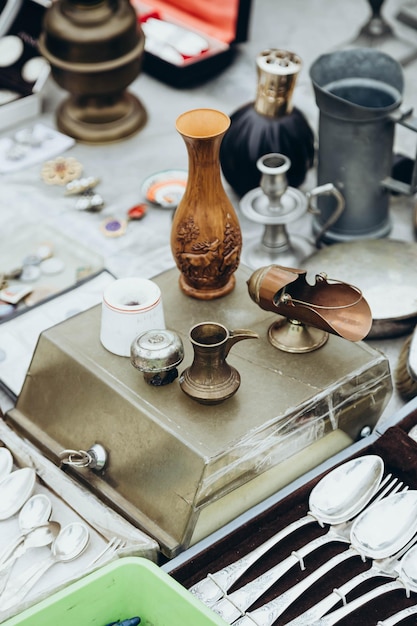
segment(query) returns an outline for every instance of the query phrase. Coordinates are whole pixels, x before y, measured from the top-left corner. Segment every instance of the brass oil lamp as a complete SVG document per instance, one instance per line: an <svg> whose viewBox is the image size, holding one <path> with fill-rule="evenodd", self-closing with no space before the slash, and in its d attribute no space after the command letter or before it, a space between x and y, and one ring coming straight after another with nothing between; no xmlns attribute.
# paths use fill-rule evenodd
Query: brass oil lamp
<svg viewBox="0 0 417 626"><path fill-rule="evenodd" d="M97 144L121 140L139 131L146 122L146 112L140 101L126 89L141 72L145 38L138 22L136 13L128 0L55 0L45 13L43 28L39 41L40 52L50 63L52 76L60 87L69 92L70 96L61 104L57 112L57 127L64 133L80 141Z"/></svg>

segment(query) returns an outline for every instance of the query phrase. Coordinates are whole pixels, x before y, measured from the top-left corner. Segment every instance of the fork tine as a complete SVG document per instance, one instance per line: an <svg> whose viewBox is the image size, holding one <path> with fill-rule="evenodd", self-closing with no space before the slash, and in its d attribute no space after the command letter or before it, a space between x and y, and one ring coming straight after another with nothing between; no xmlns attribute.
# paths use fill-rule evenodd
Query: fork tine
<svg viewBox="0 0 417 626"><path fill-rule="evenodd" d="M113 554L118 550L126 546L126 542L120 538L113 536L108 542L101 552L93 558L91 562L89 563L88 567L90 567L98 562L105 556L109 556Z"/></svg>
<svg viewBox="0 0 417 626"><path fill-rule="evenodd" d="M377 497L383 497L389 492L393 485L397 482L397 478L392 476L391 472L390 474L387 474L381 482L377 492Z"/></svg>
<svg viewBox="0 0 417 626"><path fill-rule="evenodd" d="M392 495L400 491L406 491L410 488L402 482L398 483L400 484L397 484L390 494L391 495Z"/></svg>
<svg viewBox="0 0 417 626"><path fill-rule="evenodd" d="M377 494L372 501L372 503L379 501L389 494L389 495L393 495L401 491L407 491L409 488L409 486L405 484L396 477L392 477L392 474L388 474L383 480L380 485ZM383 488L381 491L381 486Z"/></svg>

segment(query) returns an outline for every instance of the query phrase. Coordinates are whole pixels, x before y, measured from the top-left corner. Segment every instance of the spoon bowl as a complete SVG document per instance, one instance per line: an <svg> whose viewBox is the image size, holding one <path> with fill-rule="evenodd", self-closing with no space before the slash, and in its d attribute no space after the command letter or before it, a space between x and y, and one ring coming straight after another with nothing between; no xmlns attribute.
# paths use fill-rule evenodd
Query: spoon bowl
<svg viewBox="0 0 417 626"><path fill-rule="evenodd" d="M8 519L17 513L32 494L36 480L36 472L31 468L25 467L12 472L3 479L0 483L0 520Z"/></svg>
<svg viewBox="0 0 417 626"><path fill-rule="evenodd" d="M49 521L43 525L33 528L26 536L24 543L25 550L32 548L46 546L54 542L61 529L61 525L55 521Z"/></svg>
<svg viewBox="0 0 417 626"><path fill-rule="evenodd" d="M310 493L309 504L310 513L321 523L338 524L353 518L360 512L376 493L383 475L384 465L382 458L376 455L366 455L347 462L336 468L317 483Z"/></svg>
<svg viewBox="0 0 417 626"><path fill-rule="evenodd" d="M19 524L20 534L5 548L0 556L0 565L4 563L10 559L18 548L24 541L27 534L37 527L46 524L50 517L52 509L52 505L48 497L43 494L35 494L28 499L20 511L18 520Z"/></svg>
<svg viewBox="0 0 417 626"><path fill-rule="evenodd" d="M52 510L52 505L50 499L44 494L39 493L34 495L29 498L22 508L19 514L19 527L23 535L35 528L44 524L49 520Z"/></svg>
<svg viewBox="0 0 417 626"><path fill-rule="evenodd" d="M87 546L89 541L89 532L88 528L85 524L78 522L73 522L64 527L53 541L50 554L46 559L30 568L22 574L19 578L14 580L12 585L7 586L1 599L1 609L4 611L19 605L29 592L49 569L55 564L59 562L68 562L77 558L83 553Z"/></svg>
<svg viewBox="0 0 417 626"><path fill-rule="evenodd" d="M361 554L373 559L379 559L386 558L400 550L417 533L417 490L409 490L389 496L372 505L358 516L354 522L351 531L351 545Z"/></svg>
<svg viewBox="0 0 417 626"><path fill-rule="evenodd" d="M13 464L13 458L11 453L6 447L0 447L0 482L4 478L11 472Z"/></svg>
<svg viewBox="0 0 417 626"><path fill-rule="evenodd" d="M417 592L417 545L408 550L401 560L400 575L399 579L403 582L405 587L413 592Z"/></svg>
<svg viewBox="0 0 417 626"><path fill-rule="evenodd" d="M64 527L59 533L52 545L52 553L56 561L70 561L78 557L87 547L89 539L89 532L86 525L78 522L74 522Z"/></svg>

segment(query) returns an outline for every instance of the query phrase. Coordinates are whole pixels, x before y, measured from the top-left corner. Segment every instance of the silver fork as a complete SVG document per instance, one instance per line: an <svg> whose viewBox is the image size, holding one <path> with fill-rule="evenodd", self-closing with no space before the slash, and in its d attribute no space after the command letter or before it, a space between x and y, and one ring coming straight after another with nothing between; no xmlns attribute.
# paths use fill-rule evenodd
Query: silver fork
<svg viewBox="0 0 417 626"><path fill-rule="evenodd" d="M219 570L213 574L208 574L206 577L189 588L189 591L207 605L212 606L223 597L232 586L257 560L290 534L307 525L313 523L319 523L323 525L312 513L308 512L305 516L291 523L279 531L259 546L236 561ZM380 483L378 489L379 497L384 497L392 487L392 483L388 484L392 478L392 474L387 474Z"/></svg>
<svg viewBox="0 0 417 626"><path fill-rule="evenodd" d="M105 557L110 558L117 550L125 547L127 542L115 536L108 541L108 542L101 552L93 558L93 560L89 563L88 568L96 564Z"/></svg>
<svg viewBox="0 0 417 626"><path fill-rule="evenodd" d="M320 547L332 542L350 543L350 531L355 519L341 524L331 525L327 533L316 538L303 546L273 567L255 579L230 594L225 596L211 606L212 610L221 616L227 623L231 624L236 620L244 615L246 609L250 606L296 564L300 563L304 570L303 558ZM394 477L377 496L372 502L372 504L382 499L387 495L393 495L402 489L407 490L407 486ZM349 549L338 555L339 562L358 554L353 549ZM323 567L331 563L330 559ZM274 619L283 612L282 610ZM287 595L285 600L289 599ZM294 587L286 593L291 591Z"/></svg>

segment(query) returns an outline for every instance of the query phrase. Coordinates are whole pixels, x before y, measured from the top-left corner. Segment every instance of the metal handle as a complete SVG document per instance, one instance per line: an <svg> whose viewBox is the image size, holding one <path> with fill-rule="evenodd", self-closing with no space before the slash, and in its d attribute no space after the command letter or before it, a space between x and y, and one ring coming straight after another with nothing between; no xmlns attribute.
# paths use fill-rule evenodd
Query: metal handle
<svg viewBox="0 0 417 626"><path fill-rule="evenodd" d="M336 206L334 210L320 230L315 239L315 243L316 247L319 247L322 238L326 232L340 217L345 207L345 201L343 196L333 183L327 183L316 187L306 194L308 201L308 212L318 215L321 213L317 206L312 204L313 200L322 195L333 195L336 200Z"/></svg>
<svg viewBox="0 0 417 626"><path fill-rule="evenodd" d="M61 463L80 468L83 467L93 469L99 471L103 470L107 463L108 458L108 454L104 447L100 444L94 443L87 451L83 450L65 449L60 453Z"/></svg>
<svg viewBox="0 0 417 626"><path fill-rule="evenodd" d="M382 185L386 188L397 193L405 195L413 195L417 190L417 152L414 161L413 171L411 176L411 180L410 184L399 181L391 177L387 177L382 181ZM390 115L390 119L395 123L397 123L414 132L417 132L417 117L412 116L413 111L412 107L407 109L400 109L396 112Z"/></svg>
<svg viewBox="0 0 417 626"><path fill-rule="evenodd" d="M310 514L307 515L293 522L279 531L269 539L238 560L228 565L198 582L188 590L206 604L210 606L220 599L239 578L262 556L283 539L300 528L306 525L318 521Z"/></svg>

